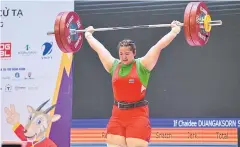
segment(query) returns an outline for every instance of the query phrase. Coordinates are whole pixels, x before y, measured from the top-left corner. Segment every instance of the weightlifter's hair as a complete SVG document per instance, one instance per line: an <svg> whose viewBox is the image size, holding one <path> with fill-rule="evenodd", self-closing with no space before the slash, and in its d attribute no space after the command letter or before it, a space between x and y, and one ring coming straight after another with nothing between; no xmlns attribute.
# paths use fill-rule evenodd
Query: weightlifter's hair
<svg viewBox="0 0 240 147"><path fill-rule="evenodd" d="M117 49L118 48L119 49L121 47L130 47L130 51L133 51L131 52L136 53L136 46L134 41L130 39L125 39L121 41L118 43Z"/></svg>

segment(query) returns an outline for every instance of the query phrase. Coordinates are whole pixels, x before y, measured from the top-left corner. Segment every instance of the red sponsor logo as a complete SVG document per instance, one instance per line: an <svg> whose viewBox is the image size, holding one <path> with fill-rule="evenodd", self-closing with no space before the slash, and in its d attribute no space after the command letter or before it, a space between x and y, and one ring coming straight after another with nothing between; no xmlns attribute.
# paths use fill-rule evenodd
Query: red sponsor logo
<svg viewBox="0 0 240 147"><path fill-rule="evenodd" d="M11 54L12 52L11 51L12 47L11 43L0 43L0 52L1 58L11 58Z"/></svg>

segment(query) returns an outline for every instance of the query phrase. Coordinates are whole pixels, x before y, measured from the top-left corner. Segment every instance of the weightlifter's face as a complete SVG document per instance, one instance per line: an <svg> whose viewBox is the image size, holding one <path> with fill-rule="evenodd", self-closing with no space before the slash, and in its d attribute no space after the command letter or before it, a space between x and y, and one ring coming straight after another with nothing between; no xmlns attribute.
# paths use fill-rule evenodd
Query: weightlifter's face
<svg viewBox="0 0 240 147"><path fill-rule="evenodd" d="M132 63L134 59L135 53L132 53L134 52L130 50L130 47L120 47L119 50L119 55L120 61L124 64L128 64Z"/></svg>

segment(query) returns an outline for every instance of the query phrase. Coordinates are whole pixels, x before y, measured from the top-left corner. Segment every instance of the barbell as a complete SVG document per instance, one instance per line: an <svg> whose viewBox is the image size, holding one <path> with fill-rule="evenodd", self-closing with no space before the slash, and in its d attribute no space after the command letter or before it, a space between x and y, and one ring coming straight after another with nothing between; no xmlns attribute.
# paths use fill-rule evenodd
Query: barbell
<svg viewBox="0 0 240 147"><path fill-rule="evenodd" d="M217 20L213 21L210 16L208 6L203 2L191 2L186 5L184 16L184 22L179 25L184 28L184 32L187 43L191 46L203 46L207 43L209 39L212 26L217 26L222 25L222 20ZM50 32L47 32L47 35L54 35L58 46L62 52L67 53L75 53L80 50L83 44L83 39L84 35L83 33L87 31L83 27L82 22L79 16L76 12L61 12L57 15L54 26L54 31ZM171 24L156 24L152 25L148 25L126 26L119 27L97 28L93 31L101 31L118 30L122 30L142 28L148 28L167 27L171 27Z"/></svg>

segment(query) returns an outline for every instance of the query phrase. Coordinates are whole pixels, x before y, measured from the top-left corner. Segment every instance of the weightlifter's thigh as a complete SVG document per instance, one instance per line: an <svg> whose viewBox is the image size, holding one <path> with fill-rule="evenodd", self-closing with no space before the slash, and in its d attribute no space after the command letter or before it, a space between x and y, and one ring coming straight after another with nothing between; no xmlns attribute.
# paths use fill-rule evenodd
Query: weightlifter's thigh
<svg viewBox="0 0 240 147"><path fill-rule="evenodd" d="M131 120L131 122L126 129L126 139L127 147L148 147L148 145L151 135L151 127L150 122L148 117L141 116L139 117L135 117L135 118Z"/></svg>
<svg viewBox="0 0 240 147"><path fill-rule="evenodd" d="M106 140L108 147L126 147L126 131L121 122L122 121L117 118L111 117L108 123L107 128L107 136Z"/></svg>

